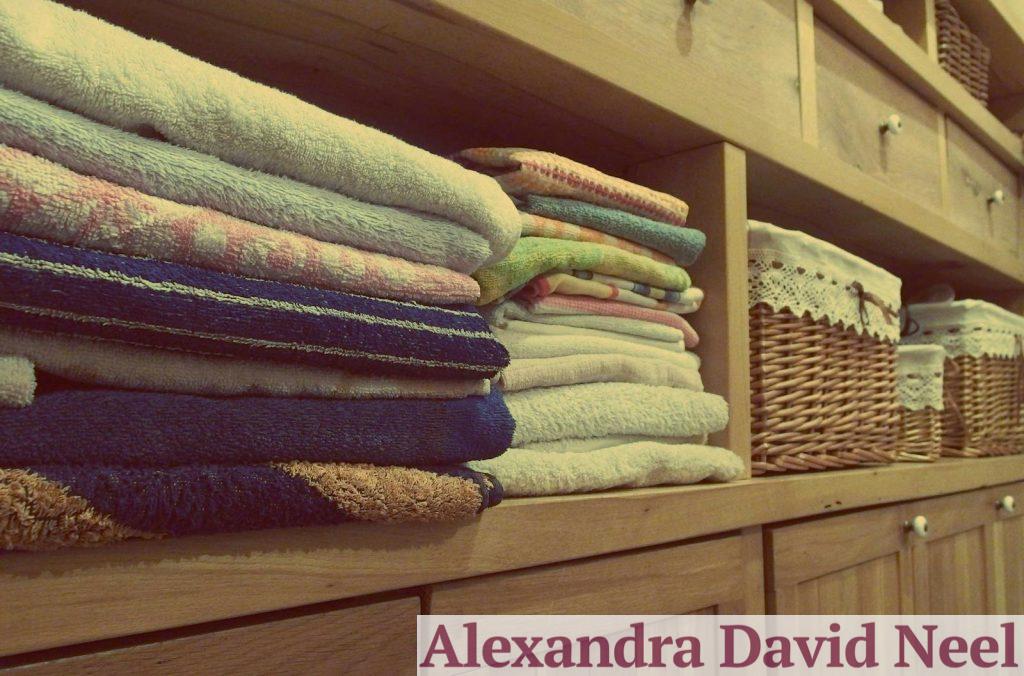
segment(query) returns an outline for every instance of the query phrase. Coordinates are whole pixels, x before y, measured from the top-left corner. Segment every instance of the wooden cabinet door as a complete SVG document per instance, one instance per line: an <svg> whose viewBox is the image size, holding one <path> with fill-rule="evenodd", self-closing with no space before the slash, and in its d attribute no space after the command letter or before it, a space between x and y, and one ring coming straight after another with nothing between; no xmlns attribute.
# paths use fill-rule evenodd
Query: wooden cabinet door
<svg viewBox="0 0 1024 676"><path fill-rule="evenodd" d="M429 613L438 614L763 614L763 572L760 528L754 528L737 535L569 562L435 585L430 592Z"/></svg>
<svg viewBox="0 0 1024 676"><path fill-rule="evenodd" d="M1024 485L1019 483L991 490L989 494L994 500L996 519L992 527L993 531L992 544L993 548L995 599L995 612L999 614L1024 614ZM1011 499L1015 506L1012 510L1008 508L1006 498Z"/></svg>
<svg viewBox="0 0 1024 676"><path fill-rule="evenodd" d="M896 614L913 612L912 571L900 507L893 506L765 529L768 612L780 614Z"/></svg>

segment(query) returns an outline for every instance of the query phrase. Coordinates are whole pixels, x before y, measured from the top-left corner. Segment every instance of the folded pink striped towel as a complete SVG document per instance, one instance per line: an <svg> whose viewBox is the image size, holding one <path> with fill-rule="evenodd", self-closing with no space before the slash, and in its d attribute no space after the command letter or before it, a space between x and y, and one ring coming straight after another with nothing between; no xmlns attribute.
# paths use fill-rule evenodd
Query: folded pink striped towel
<svg viewBox="0 0 1024 676"><path fill-rule="evenodd" d="M522 222L522 235L603 244L617 248L667 264L674 265L675 261L673 258L646 246L609 234L588 227L565 222L537 215L521 212Z"/></svg>
<svg viewBox="0 0 1024 676"><path fill-rule="evenodd" d="M699 309L703 296L703 290L693 287L681 293L687 296L688 302L672 303L645 296L626 289L599 281L581 278L567 273L556 272L542 275L534 278L517 294L518 298L532 301L554 295L584 296L600 299L608 299L640 307L671 312L677 314L689 314Z"/></svg>
<svg viewBox="0 0 1024 676"><path fill-rule="evenodd" d="M622 179L606 175L597 170L553 153L522 148L471 148L459 152L455 158L471 168L493 175L506 192L513 195L537 194L572 198L681 226L685 225L689 207L684 201L667 194L644 187Z"/></svg>
<svg viewBox="0 0 1024 676"><path fill-rule="evenodd" d="M574 315L601 315L640 320L665 325L682 331L686 348L696 347L699 341L699 336L690 324L681 316L668 312L638 307L615 301L594 299L587 297L552 295L529 304L530 311L537 314Z"/></svg>
<svg viewBox="0 0 1024 676"><path fill-rule="evenodd" d="M411 262L389 255L368 252L339 244L327 243L296 233L255 224L210 209L180 204L82 174L20 150L0 145L0 229L13 233L91 249L168 261L253 278L292 283L371 296L438 304L473 303L479 296L479 286L472 277L437 266Z"/></svg>

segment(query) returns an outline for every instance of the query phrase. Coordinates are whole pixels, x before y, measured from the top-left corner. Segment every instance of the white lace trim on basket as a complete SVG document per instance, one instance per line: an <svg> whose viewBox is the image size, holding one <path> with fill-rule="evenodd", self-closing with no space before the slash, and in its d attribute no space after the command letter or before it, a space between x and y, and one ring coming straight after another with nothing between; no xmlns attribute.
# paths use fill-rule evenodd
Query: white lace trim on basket
<svg viewBox="0 0 1024 676"><path fill-rule="evenodd" d="M945 351L940 345L900 345L897 350L896 366L898 399L903 408L914 411L930 408L936 410L943 410L943 375Z"/></svg>
<svg viewBox="0 0 1024 676"><path fill-rule="evenodd" d="M902 339L902 343L913 345L931 344L943 346L950 357L959 356L1009 358L1021 355L1024 348L1024 318L984 301L966 300L946 303L915 304L907 307L911 324L911 333Z"/></svg>

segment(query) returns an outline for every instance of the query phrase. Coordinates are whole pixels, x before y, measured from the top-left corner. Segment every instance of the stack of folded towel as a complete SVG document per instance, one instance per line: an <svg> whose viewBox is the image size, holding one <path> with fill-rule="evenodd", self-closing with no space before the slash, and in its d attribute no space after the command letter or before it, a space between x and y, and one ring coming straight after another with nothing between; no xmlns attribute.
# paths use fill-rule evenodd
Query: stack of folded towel
<svg viewBox="0 0 1024 676"><path fill-rule="evenodd" d="M460 152L456 159L472 169L492 175L519 206L523 235L507 257L475 272L492 327L513 358L498 380L517 425L512 449L499 457L472 462L470 467L496 475L508 495L537 495L579 492L615 487L691 483L707 479L726 481L740 477L744 469L739 457L729 451L704 445L708 434L725 428L729 414L723 398L703 391L699 359L691 350L698 345L698 335L683 316L698 310L705 296L683 269L695 261L705 245L704 233L686 226L688 206L677 198L610 176L551 153L515 148L476 148Z"/></svg>
<svg viewBox="0 0 1024 676"><path fill-rule="evenodd" d="M506 257L520 235L520 215L495 181L391 137L47 0L0 0L0 430L0 549L33 549L146 537L349 521L426 521L465 518L501 500L501 486L491 477L461 464L497 456L510 445L515 423L491 380L509 359L476 307L481 291L471 272Z"/></svg>

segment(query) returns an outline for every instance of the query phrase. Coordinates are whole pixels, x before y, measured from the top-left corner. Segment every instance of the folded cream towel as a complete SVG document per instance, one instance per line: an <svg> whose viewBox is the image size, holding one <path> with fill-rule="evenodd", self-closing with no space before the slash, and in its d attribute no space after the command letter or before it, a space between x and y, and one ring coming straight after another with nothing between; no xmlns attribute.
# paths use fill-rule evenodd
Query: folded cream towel
<svg viewBox="0 0 1024 676"><path fill-rule="evenodd" d="M311 397L345 399L390 398L427 398L450 399L489 394L490 380L457 380L358 375L330 368L194 354L117 342L23 330L0 324L0 352L19 356L4 359L18 359L28 364L30 371L33 362L42 371L72 380L118 388L215 396L263 395L278 397Z"/></svg>
<svg viewBox="0 0 1024 676"><path fill-rule="evenodd" d="M518 211L494 179L469 170L377 130L324 111L293 96L190 57L160 42L149 40L81 12L47 0L0 0L0 80L7 86L125 130L155 132L174 143L216 156L233 164L291 178L377 204L411 208L446 217L484 236L492 245L491 261L501 260L515 244L521 228Z"/></svg>
<svg viewBox="0 0 1024 676"><path fill-rule="evenodd" d="M258 224L300 233L321 241L346 244L359 249L389 254L415 262L428 263L466 273L473 272L490 254L490 244L482 236L450 220L427 213L367 203L348 196L275 175L234 166L215 157L104 125L0 86L0 143L41 156L71 169L179 203L210 208Z"/></svg>
<svg viewBox="0 0 1024 676"><path fill-rule="evenodd" d="M744 470L743 462L737 455L725 449L695 445L672 445L653 442L641 442L582 453L550 453L529 449L512 449L494 459L469 462L472 469L493 475L503 485L505 496L532 496L565 494L604 490L619 487L639 487L671 484L682 485L708 480L726 482L740 478Z"/></svg>
<svg viewBox="0 0 1024 676"><path fill-rule="evenodd" d="M724 429L728 421L728 407L724 399L718 395L675 388L628 383L591 383L513 392L506 394L506 403L517 424L512 447L529 447L532 442L569 438L579 439L624 434L639 434L655 437L674 437L710 433Z"/></svg>
<svg viewBox="0 0 1024 676"><path fill-rule="evenodd" d="M34 399L36 383L33 363L23 357L16 354L0 354L0 407L22 407L30 405Z"/></svg>
<svg viewBox="0 0 1024 676"><path fill-rule="evenodd" d="M534 388L600 382L623 382L674 387L697 391L704 391L699 370L683 368L661 361L617 354L601 354L597 355L576 355L554 358L528 359L515 359L499 374L499 384L506 393Z"/></svg>
<svg viewBox="0 0 1024 676"><path fill-rule="evenodd" d="M633 319L592 315L579 315L557 316L533 313L521 304L513 301L506 301L491 308L487 315L490 324L503 327L510 320L521 320L539 324L550 324L600 330L669 342L681 342L684 338L682 331L671 327Z"/></svg>
<svg viewBox="0 0 1024 676"><path fill-rule="evenodd" d="M660 349L675 353L686 352L686 347L682 341L669 342L632 335L596 329L581 328L572 326L560 326L556 324L546 324L515 320L511 320L502 329L512 333L521 334L560 336L577 336L581 338L600 338L627 342Z"/></svg>
<svg viewBox="0 0 1024 676"><path fill-rule="evenodd" d="M585 354L622 354L657 360L669 364L674 364L682 368L700 369L700 360L693 352L671 352L660 348L650 347L625 341L600 338L588 338L584 340L577 336L567 335L534 335L513 333L506 329L492 328L494 334L506 348L513 359L528 359L558 357Z"/></svg>
<svg viewBox="0 0 1024 676"><path fill-rule="evenodd" d="M583 453L596 450L640 442L656 441L660 443L673 445L686 444L707 445L708 434L677 437L652 437L645 435L613 435L602 437L586 439L562 439L544 442L534 442L529 445L530 450L554 453Z"/></svg>

